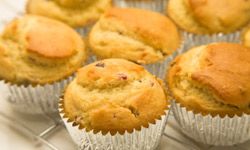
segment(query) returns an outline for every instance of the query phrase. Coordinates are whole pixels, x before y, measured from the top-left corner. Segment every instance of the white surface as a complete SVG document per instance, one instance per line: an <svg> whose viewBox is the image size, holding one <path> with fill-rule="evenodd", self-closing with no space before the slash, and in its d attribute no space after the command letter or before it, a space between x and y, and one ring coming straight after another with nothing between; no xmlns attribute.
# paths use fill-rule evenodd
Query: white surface
<svg viewBox="0 0 250 150"><path fill-rule="evenodd" d="M3 83L0 83L0 140L0 150L43 150L50 149L43 144L37 142L32 136L28 136L27 132L23 133L25 130L21 129L21 131L15 128L20 126L16 121L20 122L25 125L29 128L37 135L50 126L54 123L48 117L42 116L26 116L13 111L9 108L7 101L7 93ZM250 149L250 142L245 143L238 146L230 147L216 147L208 146L197 143L190 139L189 139L179 131L178 126L175 122L174 118L171 115L165 132L172 137L176 138L175 139L164 136L162 139L161 144L159 148L161 150L170 149L168 150L196 149L201 150L205 149L216 150L238 150L242 149L245 150ZM22 14L24 9L25 4L25 0L0 0L0 32L4 25L15 17ZM66 130L61 126L49 135L44 138L61 150L72 150L77 149L68 134ZM10 122L2 117L1 116L1 112L13 118L14 122Z"/></svg>
<svg viewBox="0 0 250 150"><path fill-rule="evenodd" d="M36 141L33 136L24 130L22 129L21 125L18 124L19 122L23 124L29 128L35 134L33 135L38 135L43 131L54 124L54 123L51 119L46 116L29 116L21 114L12 110L10 106L8 105L7 100L7 95L8 93L2 82L0 84L0 95L1 99L0 104L0 113L5 113L8 117L12 117L14 122L11 122L0 115L0 145L1 145L0 149L3 150L31 150L38 149L36 150L45 149L49 149L46 145L39 143L37 139ZM46 137L45 138L59 149L72 150L77 148L75 146L68 134L66 130L61 126L60 125L57 129Z"/></svg>

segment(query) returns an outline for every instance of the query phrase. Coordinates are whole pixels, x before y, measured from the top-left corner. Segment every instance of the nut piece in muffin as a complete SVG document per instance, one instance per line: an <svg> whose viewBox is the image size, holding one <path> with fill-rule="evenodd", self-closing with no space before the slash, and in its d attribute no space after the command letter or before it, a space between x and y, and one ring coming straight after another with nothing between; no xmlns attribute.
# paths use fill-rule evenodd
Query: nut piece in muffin
<svg viewBox="0 0 250 150"><path fill-rule="evenodd" d="M45 16L53 18L64 22L68 24L73 27L80 27L88 25L93 23L97 20L99 19L100 15L104 13L106 10L110 8L112 4L112 0L28 0L28 2L26 8L28 14L33 14Z"/></svg>
<svg viewBox="0 0 250 150"><path fill-rule="evenodd" d="M250 48L250 26L246 28L242 35L242 41L243 45Z"/></svg>
<svg viewBox="0 0 250 150"><path fill-rule="evenodd" d="M214 44L205 45L193 48L187 52L177 57L172 63L167 75L168 84L173 96L176 101L189 110L191 110L195 113L200 113L204 115L209 114L213 116L218 115L223 116L227 115L231 116L238 115L242 115L242 113L250 113L250 59L250 50L239 44L225 43L212 43Z"/></svg>
<svg viewBox="0 0 250 150"><path fill-rule="evenodd" d="M221 32L223 33L227 33L235 31L246 25L250 20L250 1L244 0L169 0L167 7L167 12L168 14L178 26L187 31L198 34L209 34Z"/></svg>
<svg viewBox="0 0 250 150"><path fill-rule="evenodd" d="M138 130L142 127L148 127L149 123L155 123L156 119L160 119L160 116L164 114L167 107L167 101L165 93L159 80L148 72L141 66L122 59L106 59L101 61L95 62L80 69L79 70L76 77L69 85L64 93L63 108L63 112L65 113L65 117L76 124L80 124L80 128L84 128L88 131L93 130L95 133L100 131L104 134L110 132L111 134L120 133L124 133L125 131L132 132L134 128Z"/></svg>
<svg viewBox="0 0 250 150"><path fill-rule="evenodd" d="M43 17L30 15L27 15L14 20L7 25L0 38L0 78L11 83L22 84L34 84L32 85L51 83L65 78L73 74L78 68L82 66L86 58L86 52L84 43L80 36L71 28L67 25L55 20Z"/></svg>
<svg viewBox="0 0 250 150"><path fill-rule="evenodd" d="M137 63L144 64L154 63L162 60L173 52L179 47L180 43L180 37L176 27L168 18L158 13L146 10L141 9L129 8L113 8L108 10L94 26L91 31L89 35L89 44L92 51L100 58L123 58Z"/></svg>

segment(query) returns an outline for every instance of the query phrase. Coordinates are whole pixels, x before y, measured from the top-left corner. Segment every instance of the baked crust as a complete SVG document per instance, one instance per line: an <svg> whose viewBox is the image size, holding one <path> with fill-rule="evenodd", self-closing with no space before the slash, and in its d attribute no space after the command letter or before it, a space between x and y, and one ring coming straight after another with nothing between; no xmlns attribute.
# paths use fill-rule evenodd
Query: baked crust
<svg viewBox="0 0 250 150"><path fill-rule="evenodd" d="M32 14L45 16L59 20L73 27L81 27L86 26L90 24L92 24L99 19L100 15L102 14L108 9L112 6L112 0L84 0L84 2L81 0L29 0L26 7L26 10L28 14Z"/></svg>
<svg viewBox="0 0 250 150"><path fill-rule="evenodd" d="M79 7L79 3L81 5L82 4L87 5L93 2L93 0L54 0L57 4L62 6L65 7L70 7L68 8L73 7Z"/></svg>
<svg viewBox="0 0 250 150"><path fill-rule="evenodd" d="M226 43L215 43L212 44L195 47L177 58L173 61L168 73L167 78L170 89L175 99L183 106L198 113L224 116L227 115L231 116L236 115L240 115L243 113L250 113L250 107L249 109L250 99L250 50L238 44Z"/></svg>
<svg viewBox="0 0 250 150"><path fill-rule="evenodd" d="M0 38L0 64L2 64L0 68L0 78L9 82L17 84L42 84L51 83L65 78L74 73L83 63L86 58L86 52L84 43L80 36L72 29L68 26L58 21L43 17L40 16L26 15L11 22L6 26Z"/></svg>
<svg viewBox="0 0 250 150"><path fill-rule="evenodd" d="M169 16L173 19L176 24L186 31L195 33L200 34L209 34L222 32L223 33L229 33L238 30L244 26L249 22L250 18L250 1L240 0L182 0L170 0L167 7L167 12Z"/></svg>
<svg viewBox="0 0 250 150"><path fill-rule="evenodd" d="M92 50L95 54L101 58L122 58L130 60L135 62L144 64L153 63L159 61L163 59L174 51L179 47L180 43L180 37L176 27L168 18L155 12L145 10L141 9L129 8L113 8L108 10L94 26L89 35L89 44Z"/></svg>
<svg viewBox="0 0 250 150"><path fill-rule="evenodd" d="M102 131L103 134L109 132L114 135L116 132L123 133L126 131L130 132L134 129L140 129L142 126L147 127L149 123L154 123L156 119L160 119L160 116L164 114L164 112L167 108L167 100L163 89L157 78L149 73L141 66L122 59L105 59L91 64L84 67L79 70L75 79L70 83L65 92L63 103L64 109L63 111L68 119L80 125L80 128L85 128L88 130L93 130L96 132Z"/></svg>

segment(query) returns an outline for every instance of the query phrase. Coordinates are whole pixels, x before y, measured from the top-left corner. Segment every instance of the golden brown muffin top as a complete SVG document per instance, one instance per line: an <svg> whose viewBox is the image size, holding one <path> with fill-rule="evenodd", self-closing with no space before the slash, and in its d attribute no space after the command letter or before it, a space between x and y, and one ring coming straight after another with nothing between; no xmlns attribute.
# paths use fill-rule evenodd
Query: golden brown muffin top
<svg viewBox="0 0 250 150"><path fill-rule="evenodd" d="M107 11L103 16L97 23L92 30L89 36L89 42L92 49L96 54L102 58L107 58L114 57L123 58L134 61L140 63L150 63L162 60L178 48L180 44L180 37L176 27L168 18L158 13L146 10L141 9L129 8L112 8Z"/></svg>
<svg viewBox="0 0 250 150"><path fill-rule="evenodd" d="M237 114L244 112L249 113L250 95L250 50L238 44L226 43L215 43L194 48L175 59L172 64L168 74L168 81L172 92L177 101L192 110L206 114L206 113L223 115L228 114L228 115Z"/></svg>
<svg viewBox="0 0 250 150"><path fill-rule="evenodd" d="M179 39L176 27L168 18L158 13L146 10L141 9L129 8L112 8L104 14L104 18L111 19L122 22L127 28L137 32L138 36L142 38L147 43L152 46L157 48L166 47L167 50L172 51L173 51L178 48L179 44Z"/></svg>
<svg viewBox="0 0 250 150"><path fill-rule="evenodd" d="M99 19L100 15L102 14L108 9L112 6L112 0L28 0L26 8L28 14L31 14L40 15L56 19L62 21L67 24L68 24L73 27L81 27L86 26L92 24Z"/></svg>
<svg viewBox="0 0 250 150"><path fill-rule="evenodd" d="M0 44L1 56L0 62L5 66L1 66L0 77L6 80L14 83L43 84L53 82L64 78L73 73L77 68L81 66L86 57L86 54L83 41L79 35L72 29L68 26L58 21L38 16L27 15L14 20L7 25L0 39Z"/></svg>
<svg viewBox="0 0 250 150"><path fill-rule="evenodd" d="M216 33L221 32L225 33L232 32L239 29L245 25L250 21L250 1L242 0L185 0L170 0L168 7L168 12L171 18L182 28L190 32L199 33Z"/></svg>
<svg viewBox="0 0 250 150"><path fill-rule="evenodd" d="M58 58L68 57L74 54L75 52L76 46L75 33L66 25L56 21L50 21L52 20L46 18L40 19L38 18L39 21L35 21L31 19L27 19L27 21L22 20L27 24L30 24L26 26L28 28L23 28L24 32L26 32L27 48L30 51L36 53L45 57ZM14 23L10 25L11 30L17 26L19 22L14 22Z"/></svg>
<svg viewBox="0 0 250 150"><path fill-rule="evenodd" d="M149 73L141 66L122 59L106 59L101 61L95 62L80 69L77 74L76 78L70 83L65 92L63 101L64 109L63 111L69 120L81 125L80 128L85 128L88 130L93 130L96 132L100 131L104 134L108 132L115 134L116 132L123 133L126 131L130 132L134 129L140 129L142 126L147 127L149 123L154 123L157 118L158 120L167 108L167 100L163 89L157 78Z"/></svg>

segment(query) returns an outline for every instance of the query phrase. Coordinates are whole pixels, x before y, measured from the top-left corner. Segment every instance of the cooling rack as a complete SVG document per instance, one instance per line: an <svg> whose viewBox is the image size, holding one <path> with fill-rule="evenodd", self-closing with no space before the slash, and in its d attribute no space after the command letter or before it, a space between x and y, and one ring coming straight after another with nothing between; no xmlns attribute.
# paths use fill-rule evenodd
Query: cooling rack
<svg viewBox="0 0 250 150"><path fill-rule="evenodd" d="M34 148L39 149L50 150L71 150L78 149L77 147L70 138L70 137L67 133L65 128L62 122L57 114L52 115L50 114L45 114L37 116L29 116L18 113L14 111L8 114L5 112L0 111L0 123L3 123L7 125L18 133L23 135L23 138L26 138L30 140L30 144L33 144ZM169 120L160 145L158 148L159 150L172 149L179 149L202 150L223 150L221 149L229 150L227 149L234 150L248 150L249 144L237 145L229 147L217 147L204 145L194 141L183 134L180 130L171 112L169 115ZM60 138L59 142L55 140Z"/></svg>

